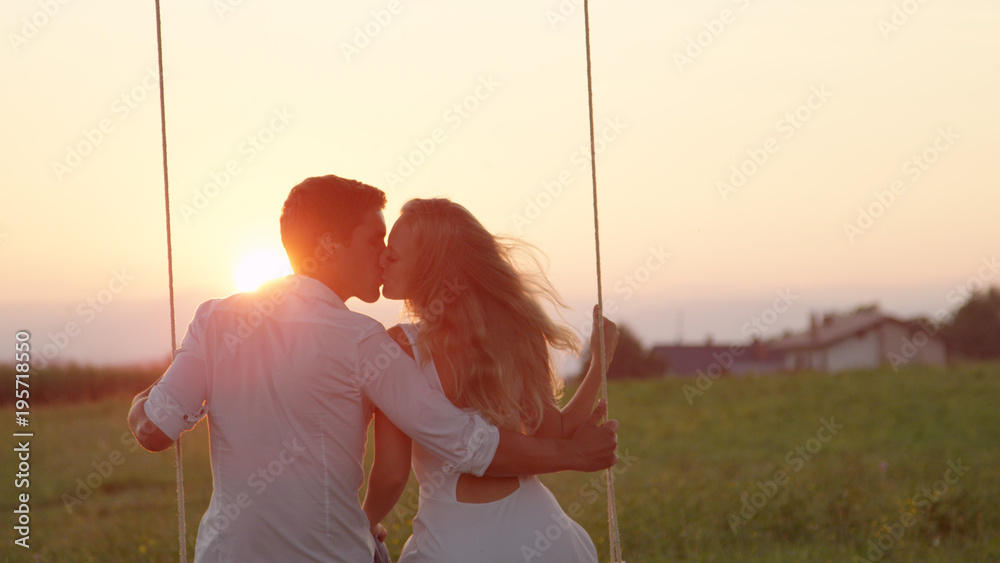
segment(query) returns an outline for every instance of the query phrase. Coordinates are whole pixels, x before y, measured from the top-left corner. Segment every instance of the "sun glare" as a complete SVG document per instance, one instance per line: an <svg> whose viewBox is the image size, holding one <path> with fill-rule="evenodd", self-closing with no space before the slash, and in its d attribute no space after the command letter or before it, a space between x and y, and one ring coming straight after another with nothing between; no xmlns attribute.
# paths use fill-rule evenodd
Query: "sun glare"
<svg viewBox="0 0 1000 563"><path fill-rule="evenodd" d="M271 251L258 251L244 258L237 270L235 277L237 291L251 291L256 289L266 281L293 273L285 256Z"/></svg>

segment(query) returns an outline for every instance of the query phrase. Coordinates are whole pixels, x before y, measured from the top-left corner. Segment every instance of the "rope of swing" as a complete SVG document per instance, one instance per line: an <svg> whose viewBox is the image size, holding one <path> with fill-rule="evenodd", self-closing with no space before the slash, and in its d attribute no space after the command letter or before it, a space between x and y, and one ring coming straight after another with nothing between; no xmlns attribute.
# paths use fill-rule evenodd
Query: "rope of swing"
<svg viewBox="0 0 1000 563"><path fill-rule="evenodd" d="M172 254L168 168L164 88L163 53L162 42L160 0L155 0L157 50L159 83L162 159L163 171L166 229L168 280L169 292L171 347L172 356L177 350ZM180 437L175 442L175 461L178 513L179 559L181 563L187 563L186 526L182 451Z"/></svg>
<svg viewBox="0 0 1000 563"><path fill-rule="evenodd" d="M603 298L601 264L596 161L594 112L590 33L589 0L584 0L584 12L588 101L593 206L598 303L600 355L602 379L602 398L608 403L607 376L607 361L605 349L605 335L603 319ZM614 472L609 467L606 472L610 559L612 563L622 561L622 556L614 487Z"/></svg>

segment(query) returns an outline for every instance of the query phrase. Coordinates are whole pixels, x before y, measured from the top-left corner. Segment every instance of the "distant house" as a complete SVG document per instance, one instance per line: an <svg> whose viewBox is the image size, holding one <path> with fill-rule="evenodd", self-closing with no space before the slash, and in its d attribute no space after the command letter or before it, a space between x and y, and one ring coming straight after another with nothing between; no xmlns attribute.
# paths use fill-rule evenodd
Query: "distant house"
<svg viewBox="0 0 1000 563"><path fill-rule="evenodd" d="M852 369L862 369L888 365L895 368L915 364L944 365L948 359L944 342L936 336L936 327L917 321L903 321L882 313L874 305L843 314L812 315L808 331L792 333L770 341L745 344L718 345L709 341L702 345L656 345L650 353L667 360L669 375L694 376L704 373L714 378L721 374L738 375L809 370L832 373Z"/></svg>
<svg viewBox="0 0 1000 563"><path fill-rule="evenodd" d="M812 315L809 331L783 337L766 343L770 349L783 355L784 370L812 370L831 373L852 369L872 368L885 364L895 367L910 364L944 365L947 360L946 346L942 340L936 337L936 329L927 323L903 321L882 313L874 306L861 308L849 314Z"/></svg>
<svg viewBox="0 0 1000 563"><path fill-rule="evenodd" d="M668 367L668 374L682 376L698 376L701 372L714 377L725 374L740 375L781 371L784 366L784 354L774 351L756 342L748 346L740 344L718 345L710 341L703 345L661 345L653 347L651 354L665 360Z"/></svg>

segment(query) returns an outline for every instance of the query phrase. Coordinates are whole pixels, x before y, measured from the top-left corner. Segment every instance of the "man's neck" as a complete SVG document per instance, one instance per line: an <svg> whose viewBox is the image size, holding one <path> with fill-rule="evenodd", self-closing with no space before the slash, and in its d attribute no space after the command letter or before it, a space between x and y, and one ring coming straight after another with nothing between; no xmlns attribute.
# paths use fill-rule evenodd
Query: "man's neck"
<svg viewBox="0 0 1000 563"><path fill-rule="evenodd" d="M346 304L347 300L354 296L346 289L346 284L335 276L328 275L299 273L297 274L314 279L318 281L327 287L337 295L340 300Z"/></svg>

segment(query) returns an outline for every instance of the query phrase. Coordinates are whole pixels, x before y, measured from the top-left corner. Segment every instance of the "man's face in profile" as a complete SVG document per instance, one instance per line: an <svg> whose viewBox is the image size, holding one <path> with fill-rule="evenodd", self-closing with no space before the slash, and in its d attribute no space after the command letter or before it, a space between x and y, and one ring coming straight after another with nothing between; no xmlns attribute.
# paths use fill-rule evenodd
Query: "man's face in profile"
<svg viewBox="0 0 1000 563"><path fill-rule="evenodd" d="M379 259L385 247L386 228L383 213L379 210L373 210L368 213L343 246L339 250L341 260L346 272L350 273L352 285L351 294L368 303L373 303L378 300L380 293L379 288L381 284L379 263Z"/></svg>

